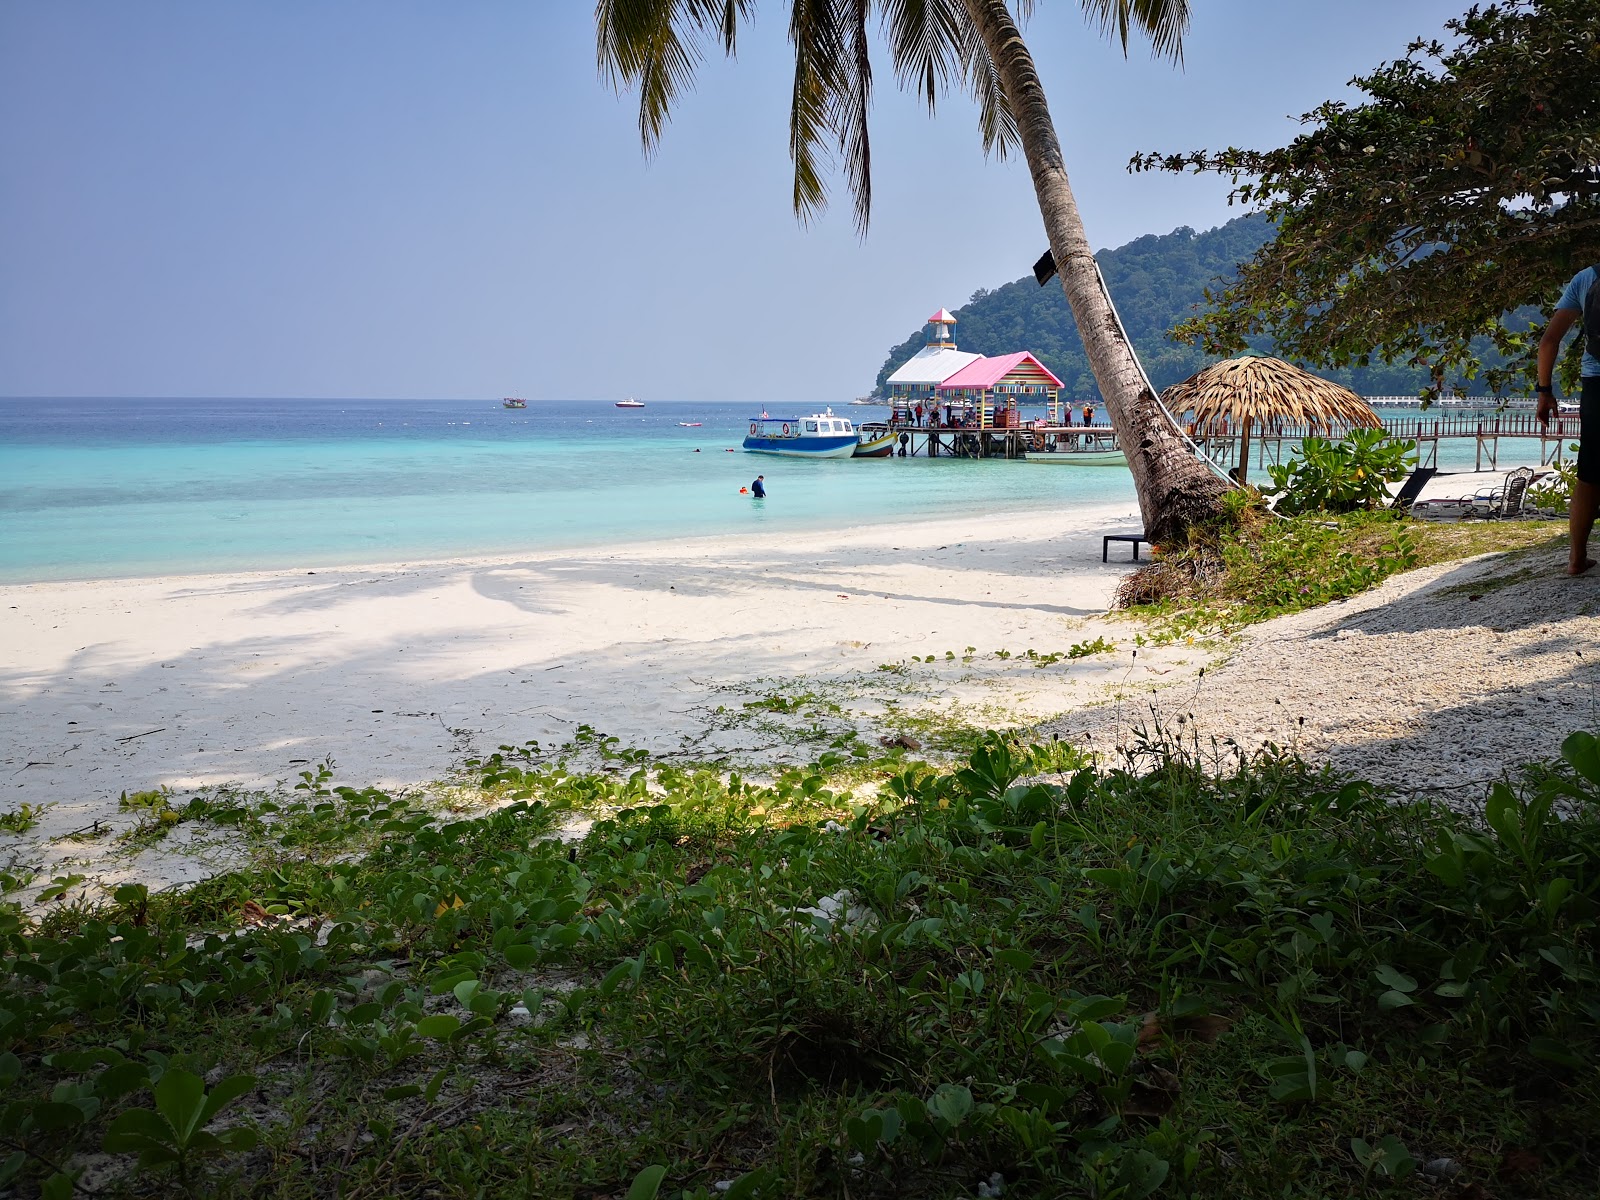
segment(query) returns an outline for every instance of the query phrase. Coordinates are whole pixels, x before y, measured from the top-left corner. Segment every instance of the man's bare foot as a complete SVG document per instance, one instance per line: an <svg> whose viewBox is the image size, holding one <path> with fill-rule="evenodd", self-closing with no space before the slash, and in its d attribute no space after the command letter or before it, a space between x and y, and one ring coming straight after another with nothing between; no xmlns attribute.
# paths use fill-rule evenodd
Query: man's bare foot
<svg viewBox="0 0 1600 1200"><path fill-rule="evenodd" d="M1570 576L1577 576L1583 574L1596 566L1596 560L1590 558L1586 558L1580 562L1570 562L1566 572Z"/></svg>

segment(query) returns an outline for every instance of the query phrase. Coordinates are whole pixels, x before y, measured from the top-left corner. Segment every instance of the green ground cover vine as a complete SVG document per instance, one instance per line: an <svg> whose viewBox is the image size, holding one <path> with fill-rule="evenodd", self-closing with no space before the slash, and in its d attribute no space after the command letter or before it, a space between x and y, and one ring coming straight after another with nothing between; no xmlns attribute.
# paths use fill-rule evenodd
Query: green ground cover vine
<svg viewBox="0 0 1600 1200"><path fill-rule="evenodd" d="M124 885L103 902L0 912L0 1174L17 1194L340 1196L965 1196L1003 1185L1008 1195L1305 1197L1512 1180L1518 1194L1587 1198L1599 1169L1600 1041L1600 743L1584 733L1567 740L1563 758L1494 787L1479 815L1425 802L1403 802L1270 749L1259 755L1155 735L1100 773L1066 743L1030 748L990 735L952 770L904 754L827 755L764 781L660 763L590 731L609 768L590 772L530 743L477 763L483 814L464 821L311 773L270 812L257 800L189 819L256 822L273 855L179 893ZM867 771L880 786L869 804L835 788Z"/></svg>

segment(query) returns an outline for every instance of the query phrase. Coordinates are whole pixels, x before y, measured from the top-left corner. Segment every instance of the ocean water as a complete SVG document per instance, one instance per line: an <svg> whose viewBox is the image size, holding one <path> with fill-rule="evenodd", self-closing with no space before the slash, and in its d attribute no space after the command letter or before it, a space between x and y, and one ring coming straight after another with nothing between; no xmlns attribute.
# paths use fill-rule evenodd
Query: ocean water
<svg viewBox="0 0 1600 1200"><path fill-rule="evenodd" d="M536 402L524 410L504 410L498 400L412 400L0 399L0 582L101 578L484 556L750 531L825 530L906 518L981 514L1003 524L1080 504L1136 501L1127 471L952 459L797 460L745 453L737 448L757 405L651 402L643 410L621 410L606 402ZM770 496L759 502L738 492L761 472ZM883 419L884 409L846 406L835 410L856 420Z"/></svg>
<svg viewBox="0 0 1600 1200"><path fill-rule="evenodd" d="M620 410L608 402L531 402L526 410L504 410L498 400L414 400L0 399L0 582L174 574L499 555L749 531L828 530L907 518L978 514L1003 524L1085 504L1136 503L1127 471L957 459L800 460L748 454L738 450L753 404L651 402L643 410ZM1440 465L1447 471L1472 470L1474 445L1465 439L1442 444ZM1537 461L1537 442L1503 442L1499 468ZM759 473L765 474L770 497L756 502L738 491ZM856 420L884 419L886 409L849 406L835 410Z"/></svg>

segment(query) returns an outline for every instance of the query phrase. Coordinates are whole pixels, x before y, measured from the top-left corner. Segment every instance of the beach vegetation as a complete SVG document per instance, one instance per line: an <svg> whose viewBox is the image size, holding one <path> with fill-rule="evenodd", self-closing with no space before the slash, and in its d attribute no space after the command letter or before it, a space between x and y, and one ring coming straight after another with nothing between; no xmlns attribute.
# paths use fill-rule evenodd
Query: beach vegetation
<svg viewBox="0 0 1600 1200"><path fill-rule="evenodd" d="M1308 515L1281 520L1250 504L1250 494L1242 491L1228 503L1229 519L1196 531L1186 545L1169 551L1124 579L1118 590L1117 607L1149 623L1148 636L1159 643L1185 637L1223 634L1265 620L1356 596L1401 571L1490 552L1520 553L1561 540L1562 535L1540 520L1452 523L1414 521L1387 510Z"/></svg>
<svg viewBox="0 0 1600 1200"><path fill-rule="evenodd" d="M1574 1200L1593 1194L1600 1046L1600 742L1585 732L1467 806L1398 798L1270 747L1257 753L1154 725L1098 768L1075 746L987 735L953 768L896 755L871 798L841 792L824 760L765 782L642 760L620 771L572 772L542 752L509 746L475 765L481 784L505 802L468 821L391 803L375 844L329 859L322 847L356 844L340 806L380 794L323 781L264 815L311 832L274 857L177 892L128 884L48 922L13 905L0 910L0 1184L21 1194L345 1196L528 1195L967 1197L976 1194L1316 1198L1413 1180ZM593 819L581 836L557 836L580 811Z"/></svg>
<svg viewBox="0 0 1600 1200"><path fill-rule="evenodd" d="M1573 486L1577 482L1576 461L1578 447L1576 443L1569 445L1569 456L1558 459L1552 463L1548 472L1533 483L1527 490L1527 502L1534 507L1558 515L1566 515L1570 508Z"/></svg>
<svg viewBox="0 0 1600 1200"><path fill-rule="evenodd" d="M1313 512L1342 513L1386 507L1392 499L1388 486L1405 478L1416 467L1415 441L1391 438L1383 429L1353 429L1337 442L1318 437L1306 437L1297 456L1284 463L1267 467L1271 485L1262 493L1275 501L1274 511L1288 517Z"/></svg>
<svg viewBox="0 0 1600 1200"><path fill-rule="evenodd" d="M1542 316L1572 274L1600 259L1600 191L1594 186L1600 119L1592 100L1595 53L1594 12L1587 0L1510 0L1473 7L1436 37L1418 37L1400 57L1354 80L1363 102L1328 101L1301 118L1308 130L1282 148L1136 156L1133 168L1216 173L1232 179L1232 198L1264 216L1278 229L1226 284L1207 293L1208 307L1176 328L1175 336L1219 355L1234 354L1264 336L1285 356L1327 367L1364 367L1380 362L1428 372L1427 396L1481 377L1493 393L1531 386ZM1565 387L1574 390L1583 340L1576 339L1560 365Z"/></svg>
<svg viewBox="0 0 1600 1200"><path fill-rule="evenodd" d="M42 814L50 806L46 804L34 804L23 802L15 808L0 814L0 831L13 834L24 834L36 827Z"/></svg>
<svg viewBox="0 0 1600 1200"><path fill-rule="evenodd" d="M983 148L1000 158L1019 150L1028 164L1054 267L1084 344L1085 356L1120 444L1141 449L1128 458L1147 531L1161 543L1181 537L1188 527L1211 517L1227 486L1191 454L1174 420L1158 402L1100 277L1066 172L1061 145L1034 60L1006 0L952 0L874 5L866 0L792 1L788 7L795 68L789 130L793 209L803 221L820 211L827 199L824 160L835 151L854 202L855 223L864 234L870 217L872 193L869 117L873 84L871 23L878 15L897 81L934 112L954 80L976 100ZM658 145L675 102L690 83L707 47L734 57L742 25L755 11L750 5L600 0L595 13L599 64L618 87L638 89L638 130L647 153ZM1148 37L1156 54L1178 60L1191 11L1185 0L1081 0L1084 13L1127 50L1131 35Z"/></svg>

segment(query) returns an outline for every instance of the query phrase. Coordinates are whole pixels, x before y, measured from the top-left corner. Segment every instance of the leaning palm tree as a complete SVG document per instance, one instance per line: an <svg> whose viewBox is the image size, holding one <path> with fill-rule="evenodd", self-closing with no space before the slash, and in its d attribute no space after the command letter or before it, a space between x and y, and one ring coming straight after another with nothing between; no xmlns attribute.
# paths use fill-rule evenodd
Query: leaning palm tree
<svg viewBox="0 0 1600 1200"><path fill-rule="evenodd" d="M1150 386L1107 294L1084 230L1037 70L1006 0L789 0L789 35L796 59L790 125L794 209L803 220L817 212L827 199L820 155L836 145L854 201L857 226L865 233L871 206L871 158L867 119L872 83L868 25L878 9L898 81L918 93L932 112L953 78L961 80L977 100L985 149L1001 157L1019 145L1029 166L1054 261L1115 433L1126 452L1149 536L1164 542L1214 512L1226 484L1197 459ZM596 0L599 65L618 87L639 88L639 128L647 151L657 145L676 96L690 83L706 43L719 44L731 57L741 23L751 18L755 0ZM1148 34L1156 52L1178 58L1189 17L1188 0L1080 0L1087 14L1121 38L1125 52L1131 28ZM1017 0L1024 16L1034 0Z"/></svg>

